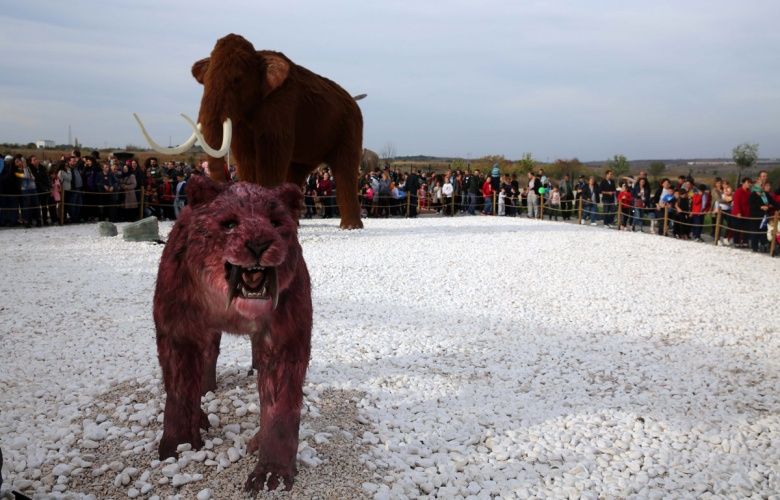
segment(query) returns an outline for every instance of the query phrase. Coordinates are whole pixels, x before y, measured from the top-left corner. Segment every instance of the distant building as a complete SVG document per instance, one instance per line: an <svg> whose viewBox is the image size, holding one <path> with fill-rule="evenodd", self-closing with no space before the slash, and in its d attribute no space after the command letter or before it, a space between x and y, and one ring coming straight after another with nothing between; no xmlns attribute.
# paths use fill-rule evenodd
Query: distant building
<svg viewBox="0 0 780 500"><path fill-rule="evenodd" d="M52 148L55 146L55 142L52 140L39 140L35 142L37 149L48 148Z"/></svg>

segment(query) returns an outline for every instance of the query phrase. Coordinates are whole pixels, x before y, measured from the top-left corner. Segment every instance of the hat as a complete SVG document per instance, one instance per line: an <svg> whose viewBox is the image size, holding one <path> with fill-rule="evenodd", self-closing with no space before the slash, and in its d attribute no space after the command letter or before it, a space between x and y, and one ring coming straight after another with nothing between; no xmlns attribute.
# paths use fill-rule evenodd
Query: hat
<svg viewBox="0 0 780 500"><path fill-rule="evenodd" d="M13 160L13 156L9 154L5 156L4 161L9 162L11 162Z"/></svg>

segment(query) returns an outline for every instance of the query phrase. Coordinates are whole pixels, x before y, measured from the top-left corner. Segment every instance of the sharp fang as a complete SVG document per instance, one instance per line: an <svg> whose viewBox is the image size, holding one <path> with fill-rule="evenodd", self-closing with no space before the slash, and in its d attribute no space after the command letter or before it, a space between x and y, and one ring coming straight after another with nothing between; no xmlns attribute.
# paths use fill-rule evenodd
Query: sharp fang
<svg viewBox="0 0 780 500"><path fill-rule="evenodd" d="M240 278L241 270L240 266L232 266L229 274L228 283L228 291L226 305L226 310L230 308L231 303L235 297L238 290L238 286Z"/></svg>
<svg viewBox="0 0 780 500"><path fill-rule="evenodd" d="M275 310L277 308L279 299L279 293L278 278L276 268L272 268L269 274L267 281L267 288L271 288L269 290L272 300L273 309Z"/></svg>

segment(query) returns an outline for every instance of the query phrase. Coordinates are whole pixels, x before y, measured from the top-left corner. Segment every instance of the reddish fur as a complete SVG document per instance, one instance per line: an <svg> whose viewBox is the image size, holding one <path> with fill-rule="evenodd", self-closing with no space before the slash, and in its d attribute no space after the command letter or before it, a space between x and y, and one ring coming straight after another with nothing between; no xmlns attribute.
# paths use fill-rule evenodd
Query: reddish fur
<svg viewBox="0 0 780 500"><path fill-rule="evenodd" d="M221 332L248 335L258 340L254 362L258 368L257 380L261 404L260 430L252 440L251 451L259 450L259 462L245 485L249 490L274 489L282 483L287 489L291 488L296 469L295 465L302 398L302 388L309 359L312 322L311 290L309 276L297 235L297 220L302 198L299 187L288 184L270 190L250 183L218 184L204 177L194 176L187 186L191 203L180 215L170 235L161 259L154 299L154 317L157 333L158 354L167 395L163 434L159 449L160 459L175 456L177 444L190 443L194 449L203 446L200 430L208 425L199 402L205 383L213 384ZM246 267L259 264L244 243L250 241L270 241L271 245L262 255L259 265L277 267L280 294L278 306L274 311L268 302L249 301L254 309L241 309L237 300L226 310L227 285L224 265L226 261ZM237 220L238 226L229 230L220 224L228 219Z"/></svg>
<svg viewBox="0 0 780 500"><path fill-rule="evenodd" d="M300 186L308 174L322 162L330 166L337 185L337 203L341 210L341 228L361 228L362 224L357 195L357 186L362 148L362 115L354 99L336 83L295 64L280 52L256 51L250 42L238 35L230 34L218 40L210 56L195 63L192 69L193 76L204 86L199 115L205 138L210 145L218 147L222 140L222 123L227 117L233 121L232 154L238 165L239 179L273 187L287 181ZM210 171L215 180L224 180L223 159L210 158Z"/></svg>

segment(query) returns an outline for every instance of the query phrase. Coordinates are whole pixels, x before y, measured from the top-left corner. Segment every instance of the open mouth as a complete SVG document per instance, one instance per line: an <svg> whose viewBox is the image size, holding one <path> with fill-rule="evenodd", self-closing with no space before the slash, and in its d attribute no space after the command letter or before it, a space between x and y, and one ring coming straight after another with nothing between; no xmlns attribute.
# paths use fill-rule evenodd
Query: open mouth
<svg viewBox="0 0 780 500"><path fill-rule="evenodd" d="M226 309L229 308L234 299L238 297L249 300L271 300L274 310L277 306L278 302L278 284L276 268L272 267L255 266L248 268L225 262L226 279L228 291L227 296Z"/></svg>

